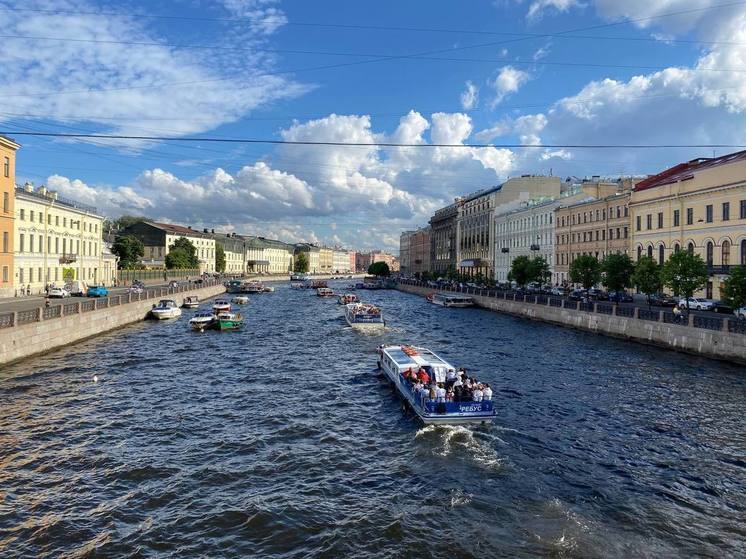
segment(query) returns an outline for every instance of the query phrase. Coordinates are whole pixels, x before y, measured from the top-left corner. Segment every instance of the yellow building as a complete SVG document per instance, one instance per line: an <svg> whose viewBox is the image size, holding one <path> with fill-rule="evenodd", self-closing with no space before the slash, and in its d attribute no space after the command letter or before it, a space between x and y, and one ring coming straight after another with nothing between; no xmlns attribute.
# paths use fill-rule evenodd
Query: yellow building
<svg viewBox="0 0 746 559"><path fill-rule="evenodd" d="M694 295L719 299L722 281L727 277L730 266L746 264L746 151L713 158L701 158L677 165L638 183L635 187L629 204L632 236L632 259L638 259L643 255L651 256L661 265L674 251L687 250L700 255L707 264L712 274L704 290Z"/></svg>
<svg viewBox="0 0 746 559"><path fill-rule="evenodd" d="M110 271L105 272L103 238L103 217L92 207L59 197L56 193L41 186L36 189L29 183L15 189L14 278L19 289L23 286L35 293L41 293L48 284L62 285L68 280L81 280L90 284L99 284L112 275Z"/></svg>
<svg viewBox="0 0 746 559"><path fill-rule="evenodd" d="M14 280L14 201L15 179L15 155L20 146L12 140L0 135L0 164L3 168L0 172L0 195L2 199L2 206L0 210L0 298L15 295Z"/></svg>
<svg viewBox="0 0 746 559"><path fill-rule="evenodd" d="M330 248L324 247L320 247L319 256L319 264L320 272L325 273L330 273L333 269L334 260L333 255L334 251Z"/></svg>

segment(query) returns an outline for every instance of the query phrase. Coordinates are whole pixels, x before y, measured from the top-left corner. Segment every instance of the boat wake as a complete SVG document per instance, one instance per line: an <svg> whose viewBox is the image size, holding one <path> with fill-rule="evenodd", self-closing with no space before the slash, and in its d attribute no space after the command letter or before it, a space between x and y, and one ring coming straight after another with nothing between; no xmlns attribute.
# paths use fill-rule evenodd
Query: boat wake
<svg viewBox="0 0 746 559"><path fill-rule="evenodd" d="M499 456L496 451L470 429L459 425L427 425L417 431L415 438L422 438L433 443L432 453L442 457L462 457L472 460L479 466L489 471L500 472L505 468L504 459Z"/></svg>

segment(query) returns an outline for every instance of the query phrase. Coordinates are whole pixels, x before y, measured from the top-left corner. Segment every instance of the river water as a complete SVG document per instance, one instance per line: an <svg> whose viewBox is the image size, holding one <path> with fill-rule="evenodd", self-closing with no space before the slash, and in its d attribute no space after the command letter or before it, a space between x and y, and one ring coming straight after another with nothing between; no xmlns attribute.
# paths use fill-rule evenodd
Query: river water
<svg viewBox="0 0 746 559"><path fill-rule="evenodd" d="M345 326L339 304L284 287L251 299L243 332L195 334L187 328L188 310L179 321L142 323L0 370L0 557L535 557L737 557L746 555L746 376L740 367L473 309L446 309L429 305L422 298L393 291L363 292L364 299L381 304L389 326L384 334L363 335ZM428 346L494 387L498 416L493 426L425 428L404 413L396 396L375 369L377 344L406 342Z"/></svg>

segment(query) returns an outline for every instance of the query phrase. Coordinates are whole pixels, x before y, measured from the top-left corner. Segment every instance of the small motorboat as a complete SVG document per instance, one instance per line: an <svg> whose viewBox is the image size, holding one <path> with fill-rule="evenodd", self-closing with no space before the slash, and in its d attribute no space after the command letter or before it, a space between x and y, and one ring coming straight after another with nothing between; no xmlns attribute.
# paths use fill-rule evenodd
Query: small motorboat
<svg viewBox="0 0 746 559"><path fill-rule="evenodd" d="M332 289L327 287L317 288L317 296L320 297L325 298L334 297L335 295Z"/></svg>
<svg viewBox="0 0 746 559"><path fill-rule="evenodd" d="M229 300L223 299L218 299L213 303L212 309L216 314L222 312L229 312L231 309L231 304Z"/></svg>
<svg viewBox="0 0 746 559"><path fill-rule="evenodd" d="M263 286L263 292L266 293L273 293L275 290L275 288L271 286Z"/></svg>
<svg viewBox="0 0 746 559"><path fill-rule="evenodd" d="M233 303L241 305L244 305L249 303L249 297L248 297L244 295L238 295L240 296L235 296L232 300Z"/></svg>
<svg viewBox="0 0 746 559"><path fill-rule="evenodd" d="M200 303L198 296L189 296L183 299L182 307L190 309L198 308Z"/></svg>
<svg viewBox="0 0 746 559"><path fill-rule="evenodd" d="M353 303L358 303L359 299L356 294L350 293L345 293L338 298L338 304L345 305Z"/></svg>
<svg viewBox="0 0 746 559"><path fill-rule="evenodd" d="M196 313L189 321L189 324L192 329L196 331L202 332L206 329L212 328L217 320L217 316L213 313L209 311L204 311Z"/></svg>
<svg viewBox="0 0 746 559"><path fill-rule="evenodd" d="M167 319L178 318L183 313L174 300L169 300L165 299L161 301L151 309L150 313L152 317L160 320Z"/></svg>
<svg viewBox="0 0 746 559"><path fill-rule="evenodd" d="M240 329L243 323L243 318L240 313L232 312L222 312L217 315L215 327L220 331L227 331Z"/></svg>

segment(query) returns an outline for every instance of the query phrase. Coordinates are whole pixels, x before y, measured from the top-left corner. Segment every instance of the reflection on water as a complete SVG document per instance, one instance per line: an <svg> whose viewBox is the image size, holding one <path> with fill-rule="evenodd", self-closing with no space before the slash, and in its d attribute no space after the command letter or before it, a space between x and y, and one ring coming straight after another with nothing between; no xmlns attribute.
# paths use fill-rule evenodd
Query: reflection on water
<svg viewBox="0 0 746 559"><path fill-rule="evenodd" d="M187 310L179 321L142 323L0 371L0 555L6 557L166 556L361 557L590 557L737 556L745 554L746 427L743 421L746 382L741 368L474 309L444 309L395 291L364 292L362 297L383 307L388 327L385 333L362 335L345 325L339 304L282 286L273 294L252 296L243 332L190 332ZM499 417L493 426L423 427L405 413L392 390L374 369L377 344L401 341L429 346L494 386Z"/></svg>

